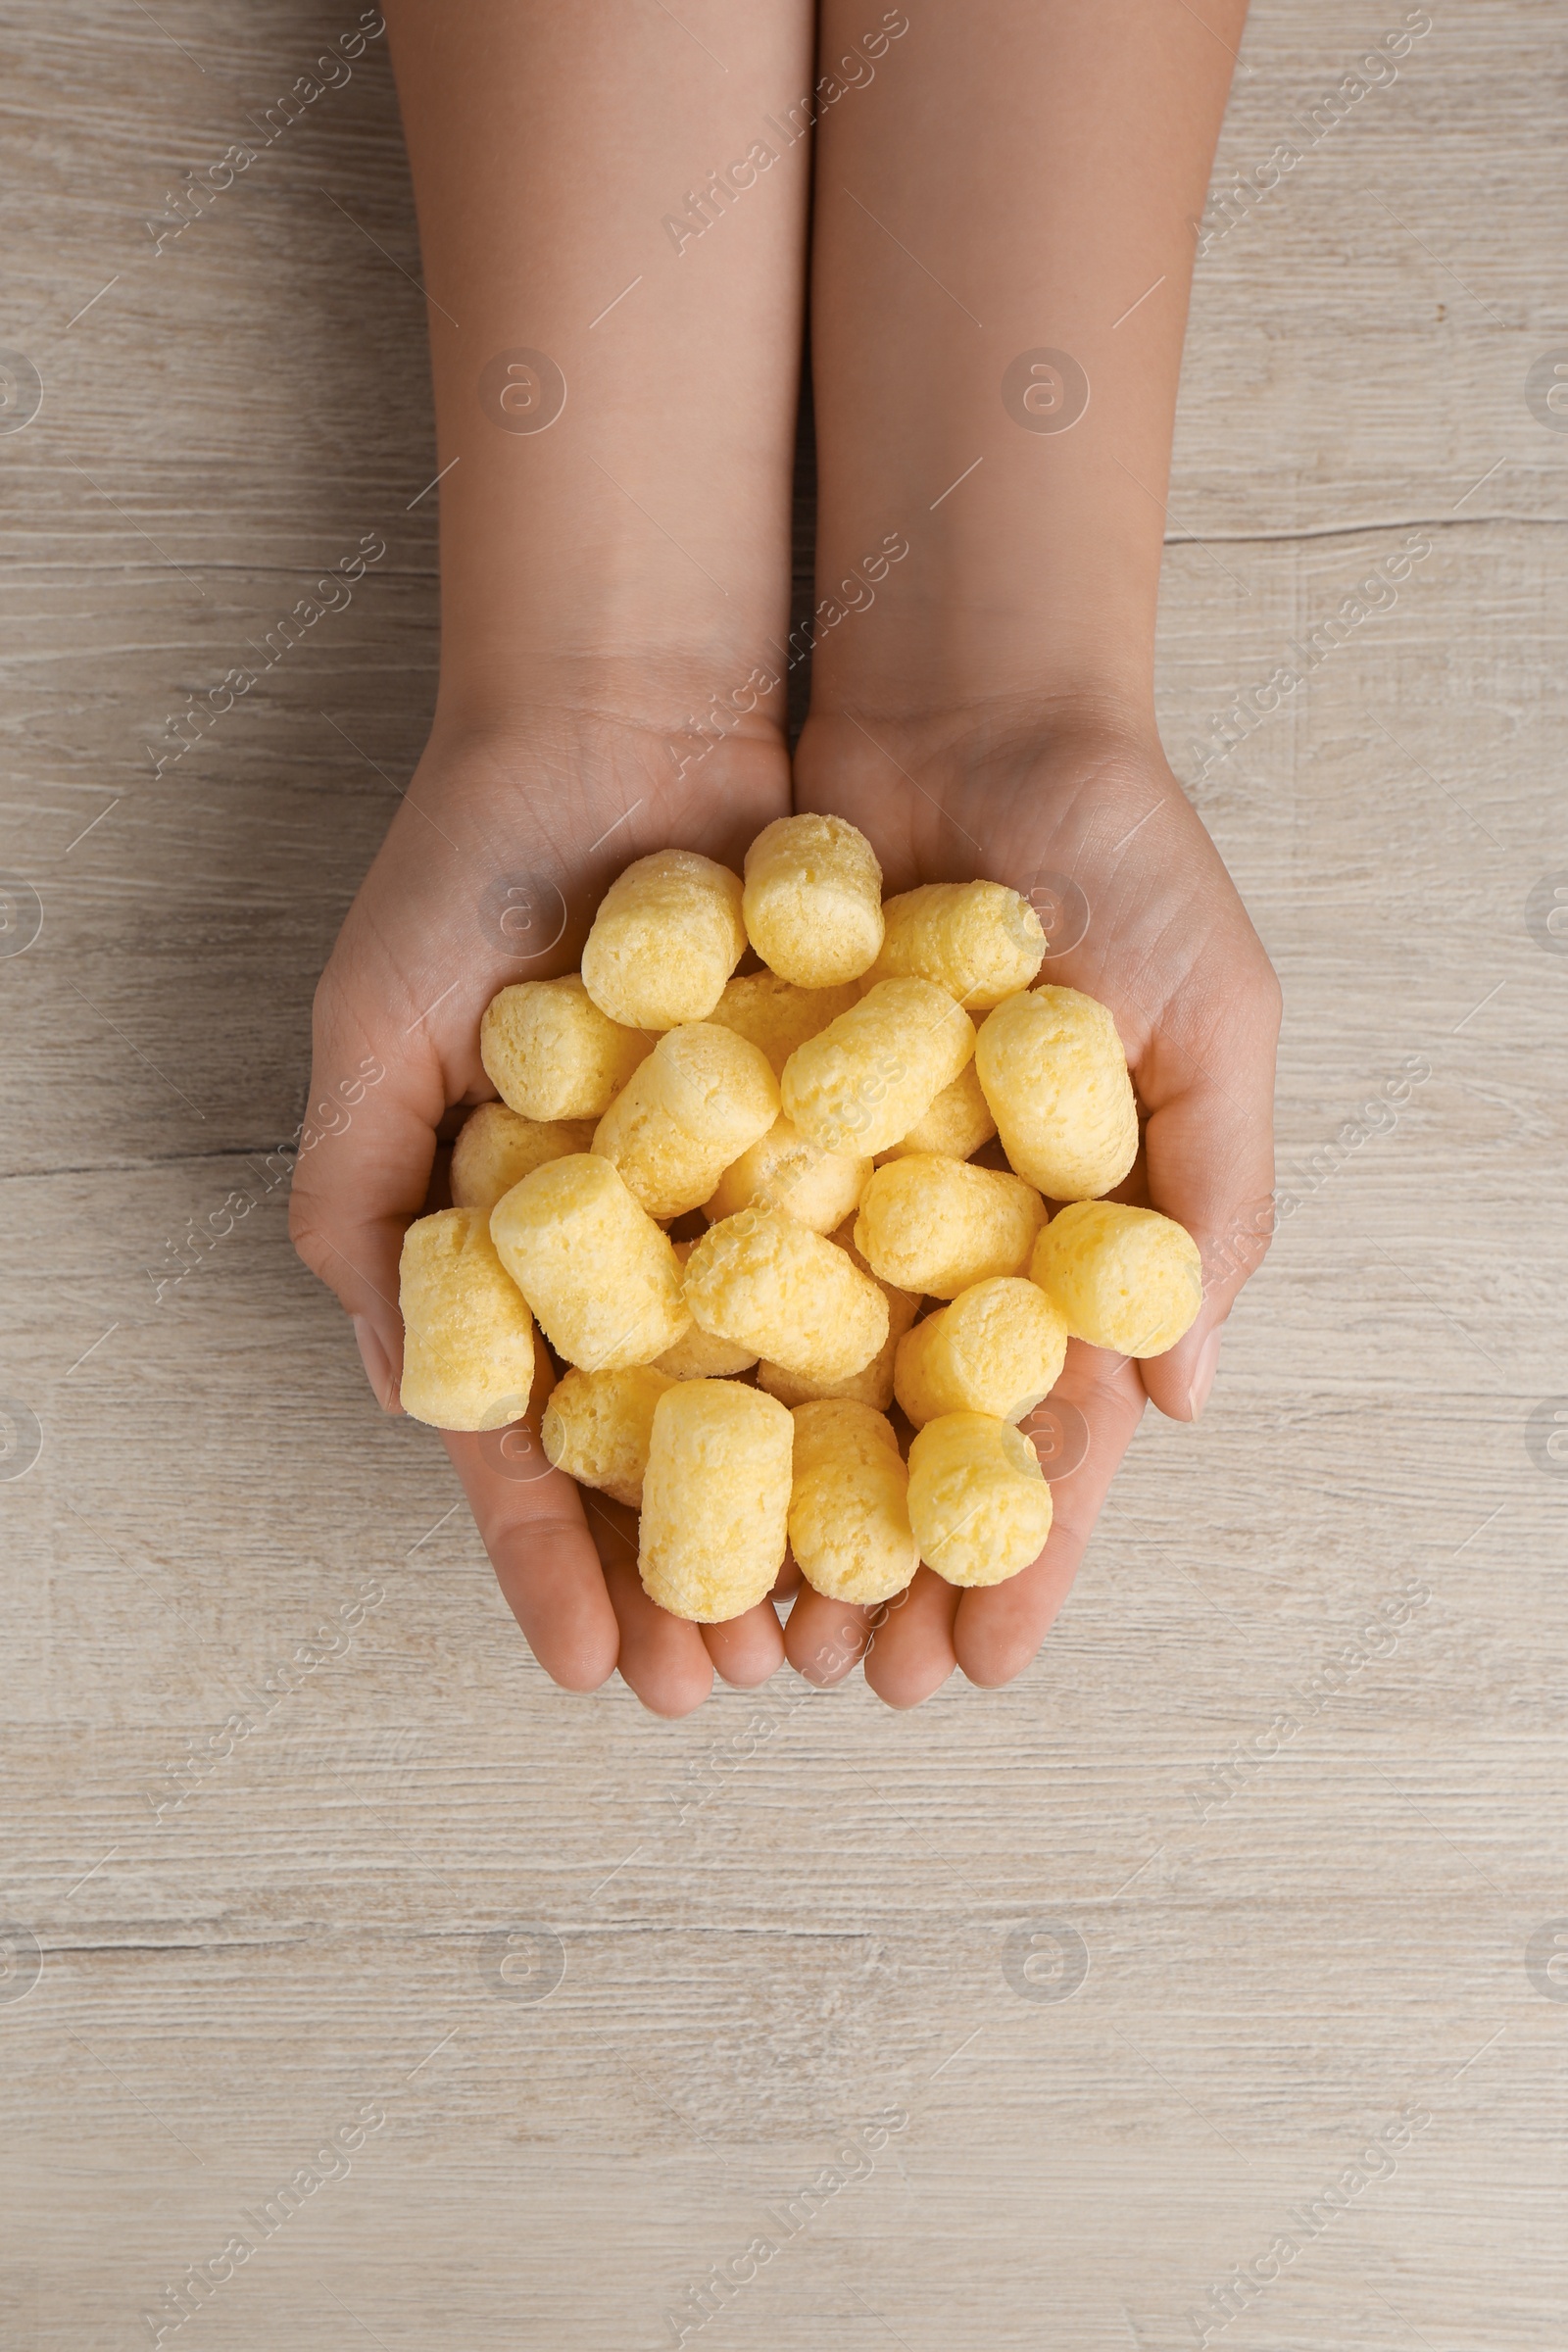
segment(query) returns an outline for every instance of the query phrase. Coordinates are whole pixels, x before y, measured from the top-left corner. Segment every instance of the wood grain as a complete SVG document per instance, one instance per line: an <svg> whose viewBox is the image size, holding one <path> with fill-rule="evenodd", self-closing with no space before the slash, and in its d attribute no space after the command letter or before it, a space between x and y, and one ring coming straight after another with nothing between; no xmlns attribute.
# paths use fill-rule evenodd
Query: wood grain
<svg viewBox="0 0 1568 2352"><path fill-rule="evenodd" d="M1562 1348L1565 957L1530 935L1530 892L1568 861L1563 820L1568 441L1526 405L1531 364L1567 341L1560 29L1548 0L1435 0L1430 33L1201 258L1184 383L1161 629L1161 722L1285 978L1280 1180L1298 1201L1236 1318L1202 1427L1145 1426L1048 1650L1006 1692L952 1688L907 1720L853 1688L721 1695L684 1725L553 1690L517 1639L430 1432L374 1413L336 1309L294 1261L265 1159L300 1119L313 982L422 741L435 679L435 501L416 243L383 41L160 254L146 223L350 23L297 0L93 0L70 13L20 0L7 12L9 348L37 365L44 406L0 447L6 482L5 868L40 894L40 938L0 964L4 1032L1 1389L37 1416L37 1466L1 1486L4 1776L0 2343L26 2352L149 2344L143 2314L367 2109L385 2119L178 2332L189 2346L656 2346L690 2289L763 2234L779 2246L692 2341L785 2352L1186 2346L1234 2267L1299 2240L1217 2340L1244 2352L1405 2352L1422 2343L1547 2352L1561 2341L1567 1979L1544 1933L1568 1913L1563 1876L1565 1463L1530 1446L1531 1413L1568 1386ZM1223 140L1215 195L1254 169L1406 11L1258 0ZM365 532L388 549L340 612L162 775L145 748ZM1287 704L1200 772L1222 713L1412 534L1431 550ZM255 1205L201 1272L153 1302L167 1245L238 1187ZM1429 2119L1311 2234L1294 2219L1404 2109ZM1409 1056L1431 1066L1389 1130L1312 1165ZM908 2119L795 2227L786 2205L884 2110ZM240 1709L257 1727L162 1819L169 1770ZM368 1591L349 1649L285 1689L277 1668ZM1018 1973L1031 1922L1087 1974L1069 1998ZM1353 1665L1345 1647L1405 1594L1392 1647Z"/></svg>

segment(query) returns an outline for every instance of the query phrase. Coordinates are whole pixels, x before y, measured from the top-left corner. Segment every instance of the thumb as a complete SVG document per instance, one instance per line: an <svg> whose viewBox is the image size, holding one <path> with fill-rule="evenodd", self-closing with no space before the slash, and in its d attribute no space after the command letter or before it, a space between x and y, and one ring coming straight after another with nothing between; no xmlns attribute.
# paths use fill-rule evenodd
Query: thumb
<svg viewBox="0 0 1568 2352"><path fill-rule="evenodd" d="M399 1264L405 1230L424 1204L445 1100L441 1068L423 1031L400 1037L383 1004L343 984L330 963L318 990L313 1018L313 1073L290 1199L290 1235L303 1261L332 1290L352 1319L368 1376L384 1410L397 1411L403 1353L403 1327L398 1305Z"/></svg>
<svg viewBox="0 0 1568 2352"><path fill-rule="evenodd" d="M1242 1288L1267 1251L1273 1225L1273 1140L1274 1032L1264 1008L1255 1019L1237 1017L1224 1040L1223 1077L1181 1054L1167 1038L1157 1042L1139 1082L1150 1111L1145 1138L1150 1204L1183 1225L1200 1247L1204 1295L1199 1314L1187 1335L1165 1353L1140 1362L1144 1388L1156 1406L1171 1419L1196 1420L1204 1406L1217 1367L1222 1328ZM1175 1061L1182 1081L1162 1096L1159 1082Z"/></svg>

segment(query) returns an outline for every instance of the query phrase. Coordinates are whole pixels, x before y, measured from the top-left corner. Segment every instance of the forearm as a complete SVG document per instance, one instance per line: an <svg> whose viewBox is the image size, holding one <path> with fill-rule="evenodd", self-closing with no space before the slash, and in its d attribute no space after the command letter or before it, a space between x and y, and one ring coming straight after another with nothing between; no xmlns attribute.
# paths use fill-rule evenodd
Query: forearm
<svg viewBox="0 0 1568 2352"><path fill-rule="evenodd" d="M874 85L827 115L819 134L813 267L813 331L820 491L819 595L826 596L890 526L908 537L911 552L875 607L825 635L815 660L813 711L853 707L907 715L1101 704L1144 721L1151 713L1153 633L1172 426L1196 236L1246 6L1234 0L993 0L971 12L938 0L906 0L911 24ZM824 0L825 56L852 37L859 0Z"/></svg>
<svg viewBox="0 0 1568 2352"><path fill-rule="evenodd" d="M683 199L759 139L763 117L808 83L810 68L809 0L744 13L690 0L680 19L605 0L472 0L437 11L425 0L386 0L389 28L418 209L437 415L443 614L440 718L457 729L494 728L542 706L680 723L706 694L739 687L787 632L790 472L807 200L805 145L730 175L728 197L709 196L705 233L679 241L664 217L703 219ZM547 355L550 368L511 358L519 351Z"/></svg>

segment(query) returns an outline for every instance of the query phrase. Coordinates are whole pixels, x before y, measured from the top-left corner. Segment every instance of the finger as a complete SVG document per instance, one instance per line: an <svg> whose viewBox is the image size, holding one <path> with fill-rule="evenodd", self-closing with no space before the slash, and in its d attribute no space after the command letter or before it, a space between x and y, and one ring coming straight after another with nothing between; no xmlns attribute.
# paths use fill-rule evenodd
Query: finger
<svg viewBox="0 0 1568 2352"><path fill-rule="evenodd" d="M646 1691L641 1681L631 1685L659 1713L683 1714L702 1701L711 1688L711 1671L704 1671L704 1652L725 1681L744 1689L765 1681L783 1660L782 1635L770 1598L724 1624L702 1625L675 1618L650 1599L637 1572L639 1516L636 1510L583 1491L591 1534L595 1535L613 1603L622 1620L657 1637L651 1651L654 1679ZM610 1571L629 1567L636 1590L610 1582ZM622 1677L630 1682L622 1641Z"/></svg>
<svg viewBox="0 0 1568 2352"><path fill-rule="evenodd" d="M772 1590L771 1597L776 1601L787 1599L801 1590L803 1582L801 1572L792 1553L787 1547L783 1563Z"/></svg>
<svg viewBox="0 0 1568 2352"><path fill-rule="evenodd" d="M756 1688L767 1680L785 1660L783 1631L770 1597L734 1619L700 1628L702 1639L716 1671L729 1686L744 1689Z"/></svg>
<svg viewBox="0 0 1568 2352"><path fill-rule="evenodd" d="M677 1718L693 1712L710 1692L714 1669L697 1625L670 1616L649 1597L640 1581L632 1545L627 1542L621 1556L605 1561L604 1580L620 1629L618 1667L623 1679L648 1710L664 1718Z"/></svg>
<svg viewBox="0 0 1568 2352"><path fill-rule="evenodd" d="M906 1592L886 1605L886 1616L873 1630L865 1657L865 1681L887 1704L903 1710L919 1704L946 1682L958 1662L953 1637L959 1592L922 1563Z"/></svg>
<svg viewBox="0 0 1568 2352"><path fill-rule="evenodd" d="M1143 1413L1146 1398L1134 1364L1075 1341L1070 1343L1063 1374L1045 1404L1025 1422L1043 1424L1036 1445L1048 1473L1052 1466L1047 1439L1053 1412L1063 1462L1076 1459L1077 1466L1052 1481L1054 1518L1045 1549L1034 1563L1001 1585L964 1592L958 1605L954 1639L957 1660L970 1682L989 1689L1010 1682L1032 1660L1069 1591L1110 1482Z"/></svg>
<svg viewBox="0 0 1568 2352"><path fill-rule="evenodd" d="M830 1688L843 1680L866 1652L872 1638L870 1608L830 1599L803 1584L784 1630L784 1647L790 1663L805 1679L819 1688Z"/></svg>
<svg viewBox="0 0 1568 2352"><path fill-rule="evenodd" d="M544 1397L536 1391L529 1409L532 1426L479 1434L448 1432L442 1434L505 1597L542 1668L562 1687L582 1692L600 1688L615 1667L620 1637L597 1549L587 1530L578 1490L565 1474L549 1466L538 1445L537 1418Z"/></svg>
<svg viewBox="0 0 1568 2352"><path fill-rule="evenodd" d="M1168 1034L1155 1036L1137 1075L1150 1114L1144 1136L1149 1202L1183 1225L1199 1245L1203 1265L1203 1300L1190 1332L1163 1355L1141 1361L1143 1388L1162 1412L1180 1421L1197 1419L1212 1386L1223 1325L1243 1285L1265 1253L1272 1228L1274 1168L1272 1124L1278 997L1260 978L1253 988L1237 990L1217 1045L1202 1040L1200 1062L1193 1050Z"/></svg>

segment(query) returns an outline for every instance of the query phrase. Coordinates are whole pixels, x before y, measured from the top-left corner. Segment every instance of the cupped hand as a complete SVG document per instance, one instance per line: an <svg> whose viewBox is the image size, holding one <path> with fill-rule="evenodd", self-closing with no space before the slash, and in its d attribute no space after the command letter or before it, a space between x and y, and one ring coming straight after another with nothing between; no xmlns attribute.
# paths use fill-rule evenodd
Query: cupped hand
<svg viewBox="0 0 1568 2352"><path fill-rule="evenodd" d="M828 1682L863 1654L867 1681L894 1706L918 1704L959 1665L974 1684L1004 1685L1029 1663L1068 1592L1115 1469L1150 1399L1173 1420L1196 1420L1212 1387L1224 1320L1266 1249L1272 1225L1274 1060L1282 1005L1277 978L1218 853L1164 759L1152 730L1096 714L1011 721L992 711L909 722L878 712L842 710L809 719L795 760L795 805L844 814L868 835L882 862L889 897L923 882L986 877L1010 884L1033 902L1049 934L1040 980L1076 987L1109 1005L1125 1047L1144 1122L1138 1163L1116 1198L1146 1202L1184 1224L1203 1253L1204 1300L1194 1327L1166 1355L1139 1362L1071 1342L1062 1377L1035 1420L1078 1464L1053 1481L1054 1523L1041 1558L1004 1584L959 1592L922 1566L906 1597L878 1611L858 1611L805 1592L789 1619L786 1652L804 1673L824 1644L834 1659Z"/></svg>
<svg viewBox="0 0 1568 2352"><path fill-rule="evenodd" d="M616 718L539 712L508 733L430 741L383 845L346 918L315 996L311 1092L289 1210L295 1248L351 1315L368 1375L384 1411L397 1411L403 1342L397 1279L404 1230L427 1206L438 1144L466 1106L495 1096L478 1056L479 1015L501 986L575 969L594 909L612 878L635 858L671 846L694 849L739 869L748 842L789 806L788 760L771 731L738 729L685 775L664 732ZM782 1633L770 1601L730 1625L704 1629L669 1617L646 1597L636 1573L634 1517L545 1464L537 1430L551 1376L543 1348L524 1436L447 1434L445 1441L505 1595L542 1666L563 1687L592 1690L616 1669L653 1712L679 1716L703 1701L714 1674L746 1687L763 1681L783 1659Z"/></svg>

